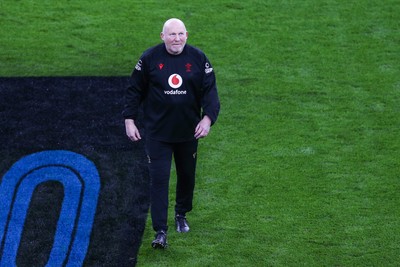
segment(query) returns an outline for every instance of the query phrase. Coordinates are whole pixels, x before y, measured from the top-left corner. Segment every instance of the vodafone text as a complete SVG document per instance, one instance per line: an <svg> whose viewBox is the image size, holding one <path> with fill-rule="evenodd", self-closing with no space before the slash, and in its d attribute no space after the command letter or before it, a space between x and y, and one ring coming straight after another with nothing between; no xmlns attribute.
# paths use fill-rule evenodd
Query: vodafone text
<svg viewBox="0 0 400 267"><path fill-rule="evenodd" d="M182 91L176 90L170 90L168 91L164 90L164 94L173 95L186 95L187 93L187 91L186 90Z"/></svg>

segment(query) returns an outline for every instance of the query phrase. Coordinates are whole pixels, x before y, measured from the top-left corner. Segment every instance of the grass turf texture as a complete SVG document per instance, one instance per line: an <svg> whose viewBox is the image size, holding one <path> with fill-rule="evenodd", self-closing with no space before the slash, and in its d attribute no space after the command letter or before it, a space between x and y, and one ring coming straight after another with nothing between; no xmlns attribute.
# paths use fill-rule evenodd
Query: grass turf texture
<svg viewBox="0 0 400 267"><path fill-rule="evenodd" d="M193 231L186 236L171 232L169 238L170 246L167 251L153 251L150 246L153 233L148 223L139 257L138 266L396 266L400 260L400 193L399 177L400 119L399 103L400 97L400 3L396 1L208 1L192 1L188 3L180 1L120 1L116 2L102 1L34 1L16 2L7 0L0 3L0 76L97 75L101 76L128 75L144 49L159 42L158 36L164 20L173 16L183 18L190 33L188 42L201 48L208 54L216 70L222 105L221 115L210 136L200 144L197 188L195 199L195 209L188 217Z"/></svg>

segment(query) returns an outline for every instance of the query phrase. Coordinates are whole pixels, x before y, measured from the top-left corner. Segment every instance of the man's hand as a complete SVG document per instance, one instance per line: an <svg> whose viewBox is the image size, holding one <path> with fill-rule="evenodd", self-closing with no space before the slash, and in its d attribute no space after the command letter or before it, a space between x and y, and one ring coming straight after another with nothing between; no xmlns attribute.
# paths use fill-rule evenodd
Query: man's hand
<svg viewBox="0 0 400 267"><path fill-rule="evenodd" d="M207 136L210 130L211 125L211 121L209 117L207 115L203 117L203 118L198 124L195 129L195 135L194 135L196 139L202 138Z"/></svg>
<svg viewBox="0 0 400 267"><path fill-rule="evenodd" d="M126 134L130 140L135 141L141 140L141 137L138 129L135 124L133 119L125 119L125 122Z"/></svg>

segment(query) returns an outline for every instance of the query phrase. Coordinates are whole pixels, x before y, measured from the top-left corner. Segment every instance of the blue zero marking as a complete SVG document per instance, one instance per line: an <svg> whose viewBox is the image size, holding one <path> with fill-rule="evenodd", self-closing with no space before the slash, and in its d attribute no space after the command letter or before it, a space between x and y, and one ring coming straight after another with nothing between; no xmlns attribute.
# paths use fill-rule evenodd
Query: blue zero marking
<svg viewBox="0 0 400 267"><path fill-rule="evenodd" d="M16 162L4 176L0 185L0 202L5 207L0 210L0 266L16 266L16 259L26 216L32 195L36 187L43 182L52 181L60 182L64 188L64 197L58 222L52 249L46 266L82 266L84 261L89 243L100 187L100 179L95 165L83 156L69 151L58 150L40 152L27 156Z"/></svg>

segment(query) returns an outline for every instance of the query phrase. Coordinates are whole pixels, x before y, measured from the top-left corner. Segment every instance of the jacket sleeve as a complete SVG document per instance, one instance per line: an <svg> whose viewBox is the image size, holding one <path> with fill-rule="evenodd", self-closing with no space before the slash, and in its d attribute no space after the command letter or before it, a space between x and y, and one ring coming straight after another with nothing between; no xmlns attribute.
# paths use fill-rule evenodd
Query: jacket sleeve
<svg viewBox="0 0 400 267"><path fill-rule="evenodd" d="M125 119L132 119L136 120L139 112L139 107L145 96L147 91L148 86L147 79L145 73L145 65L143 55L139 60L134 69L131 76L131 85L126 88L125 97L125 103L124 108L122 114Z"/></svg>
<svg viewBox="0 0 400 267"><path fill-rule="evenodd" d="M217 89L216 80L215 74L211 64L207 58L205 58L204 68L204 72L203 86L201 103L202 107L202 116L207 115L211 120L211 126L215 123L219 114L220 108L220 103Z"/></svg>

